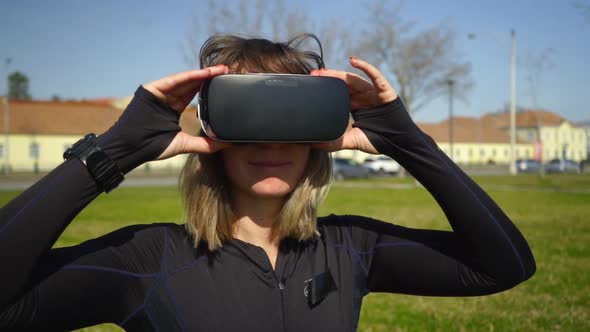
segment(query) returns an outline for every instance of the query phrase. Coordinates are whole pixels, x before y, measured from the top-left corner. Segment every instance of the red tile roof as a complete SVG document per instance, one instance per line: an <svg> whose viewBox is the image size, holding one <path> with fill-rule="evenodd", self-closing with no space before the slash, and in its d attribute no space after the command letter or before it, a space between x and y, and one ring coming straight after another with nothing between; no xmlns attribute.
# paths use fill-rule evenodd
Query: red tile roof
<svg viewBox="0 0 590 332"><path fill-rule="evenodd" d="M453 138L454 142L468 142L491 143L510 143L510 138L507 132L497 127L491 122L472 117L454 117L453 122ZM450 124L448 119L438 123L418 123L417 125L437 142L449 142L450 138Z"/></svg>
<svg viewBox="0 0 590 332"><path fill-rule="evenodd" d="M520 111L516 113L516 125L519 127L537 127L538 125L545 126L557 126L566 121L568 121L555 113L544 110L527 110L525 111ZM509 126L510 117L509 112L502 112L498 113L490 113L486 114L481 118L485 121L493 121L499 126Z"/></svg>
<svg viewBox="0 0 590 332"><path fill-rule="evenodd" d="M510 143L510 137L508 132L509 122L509 112L502 112L498 113L488 113L478 118L461 116L454 117L453 125L454 129L454 142L487 143ZM538 125L545 126L557 126L567 120L556 114L548 111L542 110L533 111L529 110L516 113L516 124L517 128L534 128ZM418 123L418 126L438 142L448 142L450 138L449 129L449 120L447 119L437 123ZM522 141L516 140L520 143L527 143Z"/></svg>
<svg viewBox="0 0 590 332"><path fill-rule="evenodd" d="M9 105L10 113L9 129L11 134L65 135L83 135L90 132L99 134L111 127L120 116L123 111L112 106L101 103L72 101L59 102L47 101L11 101ZM180 123L183 130L192 133L196 132L200 125L197 120L194 109L187 109L181 117ZM0 134L4 129L4 104L0 100Z"/></svg>

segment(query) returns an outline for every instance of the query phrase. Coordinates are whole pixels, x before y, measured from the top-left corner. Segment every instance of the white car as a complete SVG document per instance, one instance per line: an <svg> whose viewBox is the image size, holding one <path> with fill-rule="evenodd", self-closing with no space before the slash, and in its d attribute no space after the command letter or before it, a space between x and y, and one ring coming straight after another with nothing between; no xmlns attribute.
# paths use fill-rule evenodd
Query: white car
<svg viewBox="0 0 590 332"><path fill-rule="evenodd" d="M385 173L391 174L398 173L401 167L396 161L386 156L379 156L375 158L368 158L364 161L364 165L370 169L373 173L382 174L387 174Z"/></svg>

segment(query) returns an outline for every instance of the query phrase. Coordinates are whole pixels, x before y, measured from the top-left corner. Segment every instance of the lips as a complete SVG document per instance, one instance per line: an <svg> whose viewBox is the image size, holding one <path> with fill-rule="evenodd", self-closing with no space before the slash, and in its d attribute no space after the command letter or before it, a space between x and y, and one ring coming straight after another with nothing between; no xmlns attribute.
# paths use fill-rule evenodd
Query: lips
<svg viewBox="0 0 590 332"><path fill-rule="evenodd" d="M292 164L292 162L288 161L251 161L247 163L252 166L263 168L278 168L288 166Z"/></svg>

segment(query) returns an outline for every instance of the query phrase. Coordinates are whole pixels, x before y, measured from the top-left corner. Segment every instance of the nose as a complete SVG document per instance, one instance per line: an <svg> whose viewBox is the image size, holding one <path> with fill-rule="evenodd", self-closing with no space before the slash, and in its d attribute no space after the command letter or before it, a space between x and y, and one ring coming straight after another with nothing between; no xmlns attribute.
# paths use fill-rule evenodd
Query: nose
<svg viewBox="0 0 590 332"><path fill-rule="evenodd" d="M261 149L276 150L285 148L288 145L285 143L259 143L258 147Z"/></svg>

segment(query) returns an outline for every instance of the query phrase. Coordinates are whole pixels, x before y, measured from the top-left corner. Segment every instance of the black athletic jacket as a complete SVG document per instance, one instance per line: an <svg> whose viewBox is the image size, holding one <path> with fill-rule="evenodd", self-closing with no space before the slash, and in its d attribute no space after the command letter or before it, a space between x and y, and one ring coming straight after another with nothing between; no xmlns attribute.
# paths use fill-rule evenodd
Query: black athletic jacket
<svg viewBox="0 0 590 332"><path fill-rule="evenodd" d="M75 216L100 193L83 165L75 159L65 162L0 210L0 330L69 330L110 321L130 331L355 331L363 298L369 291L440 296L469 296L489 294L509 289L530 277L536 271L533 256L523 236L491 198L438 149L434 141L413 123L401 101L397 99L380 107L354 112L355 126L362 129L378 151L396 159L428 189L445 213L452 227L453 232L411 229L359 216L328 216L317 220L321 237L303 242L288 239L282 240L275 272L262 248L237 240L228 241L219 251L208 252L205 245L195 248L183 226L174 224L132 225L72 247L51 249L56 240ZM125 172L159 155L178 131L179 114L140 87L130 105L116 124L100 137L100 144Z"/></svg>

